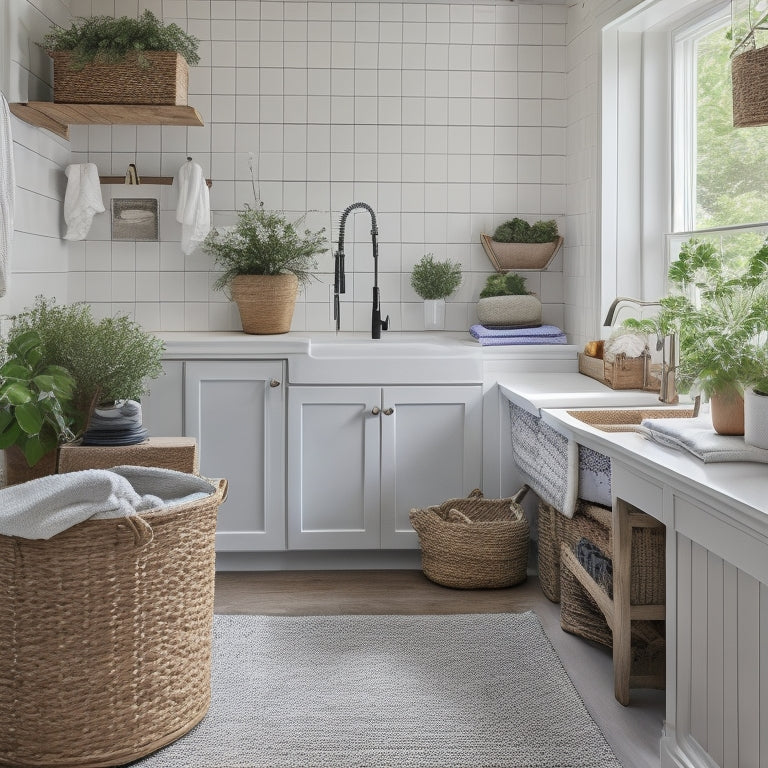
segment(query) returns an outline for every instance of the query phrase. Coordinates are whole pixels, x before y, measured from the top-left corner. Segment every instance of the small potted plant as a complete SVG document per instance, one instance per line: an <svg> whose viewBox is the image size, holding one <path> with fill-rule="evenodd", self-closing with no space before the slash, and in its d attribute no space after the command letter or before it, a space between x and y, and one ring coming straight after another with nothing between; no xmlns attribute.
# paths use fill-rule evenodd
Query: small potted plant
<svg viewBox="0 0 768 768"><path fill-rule="evenodd" d="M481 242L490 260L499 272L511 270L539 270L547 268L562 245L564 239L559 235L556 220L541 220L531 224L522 218L513 218L497 227L492 237L481 233Z"/></svg>
<svg viewBox="0 0 768 768"><path fill-rule="evenodd" d="M424 301L425 330L442 330L445 326L445 299L455 291L461 283L462 277L461 267L458 262L444 261L435 261L433 253L428 253L422 257L412 270L410 283L413 289Z"/></svg>
<svg viewBox="0 0 768 768"><path fill-rule="evenodd" d="M137 18L101 16L79 18L68 27L53 26L39 45L54 59L54 101L61 103L187 105L188 67L199 63L198 40L173 23L165 25L148 9Z"/></svg>
<svg viewBox="0 0 768 768"><path fill-rule="evenodd" d="M116 401L139 398L148 391L146 381L162 374L161 358L164 347L162 341L148 333L126 316L108 317L96 322L89 304L79 303L58 305L55 300L38 295L34 305L12 318L5 346L7 354L20 349L22 342L32 334L39 340L38 352L33 353L44 368L64 369L76 382L67 413L73 419L67 426L78 439L86 430L95 406L113 405Z"/></svg>
<svg viewBox="0 0 768 768"><path fill-rule="evenodd" d="M244 332L251 334L278 334L289 332L299 287L307 284L317 266L315 256L328 251L324 228L315 232L305 229L302 234L300 227L304 217L292 223L282 212L247 205L237 213L237 224L232 227L213 228L202 244L202 249L214 257L215 263L224 270L215 283L214 288L227 291L237 304Z"/></svg>
<svg viewBox="0 0 768 768"><path fill-rule="evenodd" d="M768 242L750 256L743 269L729 265L718 248L711 243L693 239L683 244L678 259L671 264L668 275L670 294L660 300L661 310L653 325L663 337L671 333L677 334L679 351L677 381L680 391L700 391L710 397L713 425L718 434L744 434L744 387L752 382L765 386L765 335L768 331Z"/></svg>
<svg viewBox="0 0 768 768"><path fill-rule="evenodd" d="M478 322L487 327L506 327L535 326L541 324L541 301L525 287L525 278L513 272L492 274L488 276L485 286L481 292L477 307Z"/></svg>
<svg viewBox="0 0 768 768"><path fill-rule="evenodd" d="M10 484L55 472L57 445L75 439L72 429L75 422L74 407L75 381L66 369L46 362L39 333L28 330L16 336L6 347L3 364L0 368L0 447L6 454L6 481Z"/></svg>

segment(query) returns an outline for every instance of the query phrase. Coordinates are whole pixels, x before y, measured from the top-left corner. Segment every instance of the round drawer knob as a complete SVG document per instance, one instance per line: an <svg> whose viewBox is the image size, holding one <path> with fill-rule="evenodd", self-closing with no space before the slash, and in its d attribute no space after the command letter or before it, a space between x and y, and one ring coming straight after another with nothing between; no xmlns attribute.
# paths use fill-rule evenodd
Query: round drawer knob
<svg viewBox="0 0 768 768"><path fill-rule="evenodd" d="M270 387L275 388L279 386L281 382L275 379L271 379L273 380L270 380L269 385Z"/></svg>
<svg viewBox="0 0 768 768"><path fill-rule="evenodd" d="M394 408L391 407L384 410L383 413L388 416L393 414L394 412Z"/></svg>
<svg viewBox="0 0 768 768"><path fill-rule="evenodd" d="M379 415L380 411L380 408L375 406L371 409L372 416L373 415Z"/></svg>

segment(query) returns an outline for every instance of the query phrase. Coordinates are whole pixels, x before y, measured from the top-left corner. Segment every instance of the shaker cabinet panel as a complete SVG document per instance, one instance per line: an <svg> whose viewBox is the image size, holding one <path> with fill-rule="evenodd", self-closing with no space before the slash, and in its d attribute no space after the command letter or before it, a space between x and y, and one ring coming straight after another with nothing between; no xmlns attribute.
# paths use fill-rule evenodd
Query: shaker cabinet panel
<svg viewBox="0 0 768 768"><path fill-rule="evenodd" d="M212 362L187 362L185 373L185 419L186 435L197 437L200 454L200 473L208 477L225 477L229 484L227 500L219 510L216 538L217 551L285 550L284 436L284 367L281 361L256 361Z"/></svg>

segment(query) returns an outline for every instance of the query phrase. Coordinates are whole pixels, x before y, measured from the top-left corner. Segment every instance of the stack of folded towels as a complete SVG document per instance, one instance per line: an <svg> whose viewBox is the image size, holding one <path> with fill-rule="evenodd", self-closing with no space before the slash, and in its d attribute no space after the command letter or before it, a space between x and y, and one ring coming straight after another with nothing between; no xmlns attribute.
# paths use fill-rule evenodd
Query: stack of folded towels
<svg viewBox="0 0 768 768"><path fill-rule="evenodd" d="M142 425L141 404L131 399L119 402L113 407L95 409L83 438L82 444L95 446L126 445L132 445L140 443L147 439L149 433Z"/></svg>
<svg viewBox="0 0 768 768"><path fill-rule="evenodd" d="M567 344L567 338L563 331L556 326L548 325L542 325L534 327L511 328L495 327L488 327L478 324L470 326L469 332L482 346L509 345L532 345L555 344Z"/></svg>

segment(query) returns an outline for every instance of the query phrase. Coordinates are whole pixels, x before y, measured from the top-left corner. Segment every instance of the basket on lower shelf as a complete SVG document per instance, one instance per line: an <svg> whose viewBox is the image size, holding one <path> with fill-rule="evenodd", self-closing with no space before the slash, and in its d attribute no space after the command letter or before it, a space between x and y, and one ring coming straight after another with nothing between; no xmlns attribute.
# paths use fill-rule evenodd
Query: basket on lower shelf
<svg viewBox="0 0 768 768"><path fill-rule="evenodd" d="M529 526L519 502L528 489L524 486L514 497L503 499L485 499L479 490L473 491L468 498L452 499L433 507L410 510L410 521L419 536L422 552L422 566L424 574L431 580L441 585L457 588L496 588L514 585L526 580L529 540Z"/></svg>
<svg viewBox="0 0 768 768"><path fill-rule="evenodd" d="M0 701L0 764L14 766L75 766L79 768L121 765L138 759L181 737L204 717L211 701L210 675L215 559L214 545L217 511L226 494L226 480L220 480L213 493L203 498L131 517L87 520L45 541L0 536Z"/></svg>
<svg viewBox="0 0 768 768"><path fill-rule="evenodd" d="M612 646L612 632L603 615L597 605L568 567L571 558L566 559L563 551L563 562L560 574L561 608L560 617L562 630L608 647ZM642 678L647 687L663 687L665 667L665 629L663 621L633 621L631 625L631 674L633 678ZM563 550L570 549L563 544Z"/></svg>
<svg viewBox="0 0 768 768"><path fill-rule="evenodd" d="M565 543L572 550L580 539L585 538L610 556L612 548L611 542L612 514L610 509L580 500L573 518L568 518L551 505L541 502L538 507L538 576L542 590L549 601L560 602L560 546ZM661 526L650 528L636 528L632 529L631 586L631 605L664 604L666 594L665 575L665 528Z"/></svg>

